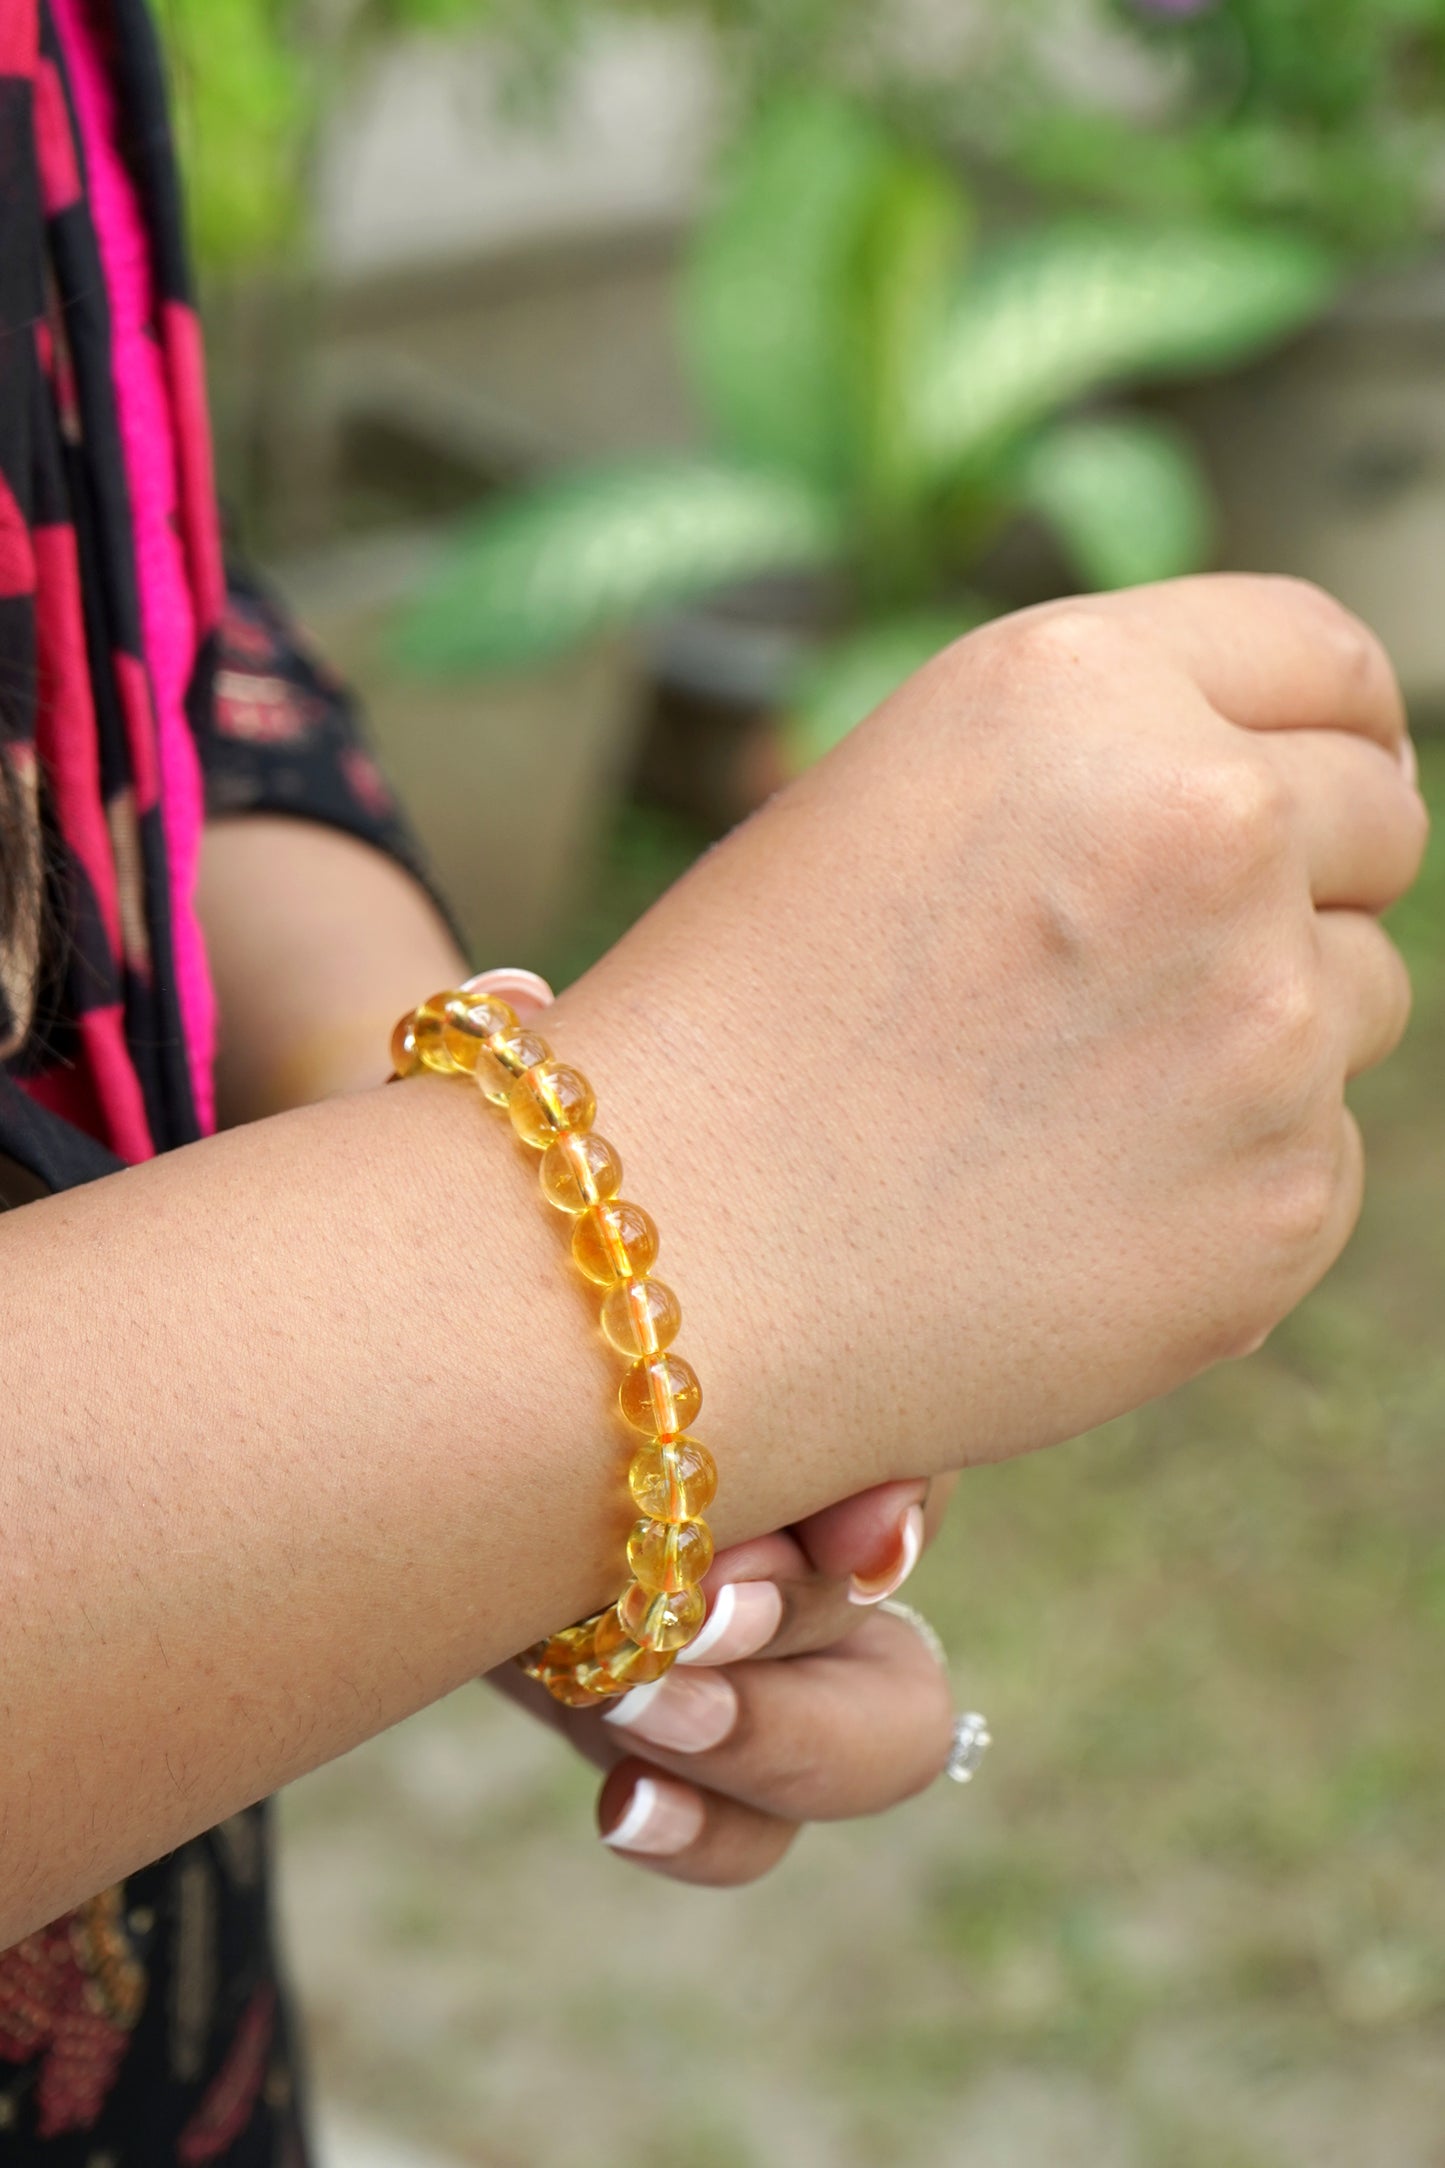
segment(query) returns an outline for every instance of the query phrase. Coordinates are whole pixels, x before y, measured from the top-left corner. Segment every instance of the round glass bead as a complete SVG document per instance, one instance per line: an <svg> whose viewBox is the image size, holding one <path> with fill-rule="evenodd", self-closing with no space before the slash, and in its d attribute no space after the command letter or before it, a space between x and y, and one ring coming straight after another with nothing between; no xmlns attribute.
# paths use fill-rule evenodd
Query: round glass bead
<svg viewBox="0 0 1445 2168"><path fill-rule="evenodd" d="M556 1208L573 1215L616 1196L622 1180L622 1163L614 1147L592 1131L567 1133L548 1145L540 1164L540 1182L545 1199Z"/></svg>
<svg viewBox="0 0 1445 2168"><path fill-rule="evenodd" d="M418 1062L429 1069L446 1074L457 1074L459 1065L454 1061L446 1043L447 1006L452 997L447 991L433 995L417 1007L412 1019L413 1041Z"/></svg>
<svg viewBox="0 0 1445 2168"><path fill-rule="evenodd" d="M706 1600L699 1589L692 1587L673 1592L651 1590L634 1581L625 1592L616 1607L622 1627L640 1647L665 1652L677 1650L694 1639L706 1616Z"/></svg>
<svg viewBox="0 0 1445 2168"><path fill-rule="evenodd" d="M595 1688L586 1681L580 1672L563 1670L550 1670L543 1674L542 1681L551 1697L566 1707L591 1708L599 1697Z"/></svg>
<svg viewBox="0 0 1445 2168"><path fill-rule="evenodd" d="M636 1523L627 1545L628 1566L636 1581L646 1588L675 1591L695 1585L704 1577L713 1560L715 1544L704 1522L693 1520L670 1523L645 1518Z"/></svg>
<svg viewBox="0 0 1445 2168"><path fill-rule="evenodd" d="M589 1208L577 1217L572 1240L573 1259L591 1280L606 1286L620 1280L646 1277L656 1259L659 1245L658 1231L649 1214L627 1200L615 1199Z"/></svg>
<svg viewBox="0 0 1445 2168"><path fill-rule="evenodd" d="M571 1668L593 1653L593 1622L585 1621L556 1632L526 1652L523 1661L537 1670Z"/></svg>
<svg viewBox="0 0 1445 2168"><path fill-rule="evenodd" d="M455 1025L477 1039L485 1040L500 1032L515 1029L519 1023L516 1013L506 1001L492 995L471 995L464 989L452 996L449 1006Z"/></svg>
<svg viewBox="0 0 1445 2168"><path fill-rule="evenodd" d="M645 1443L636 1450L627 1475L633 1500L643 1514L656 1521L682 1521L695 1518L707 1510L716 1495L718 1475L713 1457L705 1447L687 1436L674 1441Z"/></svg>
<svg viewBox="0 0 1445 2168"><path fill-rule="evenodd" d="M545 1060L528 1069L515 1083L508 1100L509 1115L516 1134L525 1143L539 1150L546 1149L560 1133L589 1130L596 1113L596 1097L586 1078L574 1068L554 1060Z"/></svg>
<svg viewBox="0 0 1445 2168"><path fill-rule="evenodd" d="M446 1001L442 1027L442 1039L445 1050L457 1069L469 1073L475 1071L486 1040L501 1032L516 1029L518 1020L515 1013L506 1002L491 997L476 999L462 991L452 993Z"/></svg>
<svg viewBox="0 0 1445 2168"><path fill-rule="evenodd" d="M478 1086L491 1104L506 1107L518 1076L533 1066L550 1058L552 1049L540 1036L520 1027L510 1026L493 1035L479 1048L475 1069Z"/></svg>
<svg viewBox="0 0 1445 2168"><path fill-rule="evenodd" d="M675 1339L682 1323L680 1305L671 1289L655 1279L632 1279L617 1283L604 1297L600 1313L603 1332L613 1347L629 1359L653 1356L667 1349Z"/></svg>
<svg viewBox="0 0 1445 2168"><path fill-rule="evenodd" d="M622 1379L618 1398L623 1415L632 1426L657 1438L673 1437L685 1432L700 1410L702 1399L701 1385L692 1367L676 1354L668 1353L634 1362Z"/></svg>
<svg viewBox="0 0 1445 2168"><path fill-rule="evenodd" d="M628 1691L630 1683L644 1683L620 1678L593 1657L579 1665L573 1675L577 1685L585 1690L594 1701L616 1698Z"/></svg>
<svg viewBox="0 0 1445 2168"><path fill-rule="evenodd" d="M595 1653L598 1663L613 1678L628 1687L655 1682L671 1668L672 1656L670 1652L643 1648L627 1634L614 1607L598 1623L595 1635Z"/></svg>
<svg viewBox="0 0 1445 2168"><path fill-rule="evenodd" d="M390 1053L394 1074L400 1078L414 1073L421 1063L416 1049L412 1012L408 1012L398 1022L392 1034L390 1045Z"/></svg>

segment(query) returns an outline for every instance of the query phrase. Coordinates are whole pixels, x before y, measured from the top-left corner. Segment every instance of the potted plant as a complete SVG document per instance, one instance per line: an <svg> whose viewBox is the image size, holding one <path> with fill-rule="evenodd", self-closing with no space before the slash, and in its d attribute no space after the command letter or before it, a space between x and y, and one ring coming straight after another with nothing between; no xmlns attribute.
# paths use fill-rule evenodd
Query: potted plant
<svg viewBox="0 0 1445 2168"><path fill-rule="evenodd" d="M1438 564L1445 541L1445 269L1439 245L1445 202L1445 3L1432 0L1096 0L1086 19L1106 43L1086 93L1057 69L1057 11L1035 5L996 18L1007 44L950 105L951 141L977 167L1027 189L1033 201L1092 205L1109 215L1141 210L1283 222L1336 251L1343 296L1306 337L1252 368L1169 400L1204 448L1218 496L1223 549L1236 564L1308 574L1337 591L1378 627L1392 650L1418 718L1445 714L1445 623L1439 608Z"/></svg>
<svg viewBox="0 0 1445 2168"><path fill-rule="evenodd" d="M1102 400L1127 387L1239 365L1319 313L1332 288L1330 252L1297 233L1221 221L1058 220L980 245L966 189L950 168L853 103L815 92L776 101L743 135L687 257L680 288L683 351L712 442L700 456L634 460L554 476L470 519L399 625L398 654L410 669L429 674L522 670L617 626L652 622L744 583L805 580L824 603L783 659L775 694L790 766L822 752L930 653L1010 599L983 591L979 568L1002 533L1025 518L1053 532L1077 582L1102 587L1169 575L1204 563L1210 547L1209 491L1179 428Z"/></svg>

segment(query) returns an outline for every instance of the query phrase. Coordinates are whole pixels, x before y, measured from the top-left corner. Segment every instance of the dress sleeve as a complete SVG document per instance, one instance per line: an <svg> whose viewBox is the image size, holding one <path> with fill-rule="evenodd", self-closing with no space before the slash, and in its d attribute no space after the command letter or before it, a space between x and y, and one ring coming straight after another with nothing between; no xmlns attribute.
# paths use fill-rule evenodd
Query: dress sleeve
<svg viewBox="0 0 1445 2168"><path fill-rule="evenodd" d="M196 702L195 722L209 818L254 813L288 815L341 829L383 851L410 872L431 897L460 943L461 935L414 831L368 746L357 701L348 687L313 653L275 595L249 568L228 563L227 596L210 682Z"/></svg>

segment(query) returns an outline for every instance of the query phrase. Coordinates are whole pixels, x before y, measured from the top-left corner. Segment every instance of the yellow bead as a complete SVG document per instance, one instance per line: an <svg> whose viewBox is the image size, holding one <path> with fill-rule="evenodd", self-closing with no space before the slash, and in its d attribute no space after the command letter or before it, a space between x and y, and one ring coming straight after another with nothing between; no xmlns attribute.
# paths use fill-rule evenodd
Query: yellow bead
<svg viewBox="0 0 1445 2168"><path fill-rule="evenodd" d="M443 1045L456 1068L469 1073L475 1071L487 1040L499 1033L516 1029L518 1019L508 1003L492 997L475 999L464 992L450 994L446 1002L442 1028Z"/></svg>
<svg viewBox="0 0 1445 2168"><path fill-rule="evenodd" d="M627 1692L630 1684L643 1682L620 1677L594 1658L577 1667L573 1675L577 1685L586 1692L595 1703L615 1698Z"/></svg>
<svg viewBox="0 0 1445 2168"><path fill-rule="evenodd" d="M595 1639L596 1660L611 1677L627 1687L655 1682L671 1669L673 1652L642 1648L625 1632L614 1606L597 1624Z"/></svg>
<svg viewBox="0 0 1445 2168"><path fill-rule="evenodd" d="M615 1197L621 1185L622 1165L619 1155L605 1139L590 1131L563 1135L547 1146L540 1165L540 1182L545 1199L556 1208L573 1215Z"/></svg>
<svg viewBox="0 0 1445 2168"><path fill-rule="evenodd" d="M625 1374L619 1390L619 1404L626 1420L634 1427L658 1438L675 1437L685 1432L700 1410L702 1398L701 1386L690 1364L674 1354L669 1353L635 1362Z"/></svg>
<svg viewBox="0 0 1445 2168"><path fill-rule="evenodd" d="M508 1109L514 1130L523 1142L537 1149L546 1149L560 1133L588 1131L596 1113L596 1097L586 1078L577 1069L553 1060L545 1060L528 1069L516 1082L509 1097Z"/></svg>
<svg viewBox="0 0 1445 2168"><path fill-rule="evenodd" d="M650 1590L635 1582L626 1590L617 1607L621 1625L633 1641L647 1650L673 1651L684 1646L695 1637L706 1615L706 1601L699 1589L692 1587L673 1592Z"/></svg>
<svg viewBox="0 0 1445 2168"><path fill-rule="evenodd" d="M413 1040L418 1061L428 1069L445 1074L457 1074L460 1066L454 1061L446 1043L447 1007L454 997L448 991L433 995L417 1007L413 1019Z"/></svg>
<svg viewBox="0 0 1445 2168"><path fill-rule="evenodd" d="M643 1514L656 1521L682 1521L695 1518L707 1510L716 1495L718 1477L715 1463L708 1449L689 1437L679 1437L675 1442L647 1443L638 1448L630 1464L628 1478L632 1497Z"/></svg>
<svg viewBox="0 0 1445 2168"><path fill-rule="evenodd" d="M404 1077L414 1073L421 1063L416 1048L412 1012L408 1012L398 1022L392 1034L390 1045L391 1058L394 1074L398 1077Z"/></svg>
<svg viewBox="0 0 1445 2168"><path fill-rule="evenodd" d="M516 1013L506 1001L492 995L472 996L463 991L450 995L448 1007L453 1021L458 1029L464 1029L476 1039L485 1040L500 1032L515 1029L518 1023Z"/></svg>
<svg viewBox="0 0 1445 2168"><path fill-rule="evenodd" d="M714 1543L706 1524L695 1519L673 1524L644 1518L636 1523L627 1545L628 1566L636 1581L646 1588L676 1592L700 1582L713 1561Z"/></svg>
<svg viewBox="0 0 1445 2168"><path fill-rule="evenodd" d="M524 1666L535 1674L551 1669L573 1668L579 1662L593 1655L595 1623L589 1620L556 1632L527 1650L520 1659Z"/></svg>
<svg viewBox="0 0 1445 2168"><path fill-rule="evenodd" d="M617 1283L604 1297L601 1309L601 1326L608 1340L618 1352L630 1358L649 1357L664 1351L675 1340L681 1324L681 1311L677 1298L665 1284L653 1279L633 1279Z"/></svg>
<svg viewBox="0 0 1445 2168"><path fill-rule="evenodd" d="M586 1708L594 1706L599 1697L593 1686L577 1672L561 1670L543 1672L541 1679L549 1694L562 1705L577 1708ZM614 1687L614 1691L625 1690Z"/></svg>
<svg viewBox="0 0 1445 2168"><path fill-rule="evenodd" d="M518 1077L530 1068L551 1058L551 1048L540 1036L520 1027L510 1026L490 1036L479 1049L474 1072L481 1092L492 1104L505 1107Z"/></svg>
<svg viewBox="0 0 1445 2168"><path fill-rule="evenodd" d="M657 1257L659 1242L657 1229L647 1212L625 1200L617 1199L589 1208L577 1217L572 1240L572 1253L577 1264L589 1278L605 1286L620 1280L646 1277Z"/></svg>

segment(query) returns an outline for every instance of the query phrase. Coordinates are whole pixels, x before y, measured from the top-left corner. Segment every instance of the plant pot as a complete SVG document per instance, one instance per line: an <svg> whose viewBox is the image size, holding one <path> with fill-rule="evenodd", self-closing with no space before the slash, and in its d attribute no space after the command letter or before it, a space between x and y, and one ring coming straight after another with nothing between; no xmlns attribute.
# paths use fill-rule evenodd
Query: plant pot
<svg viewBox="0 0 1445 2168"><path fill-rule="evenodd" d="M345 543L278 569L277 582L326 657L359 691L379 758L423 838L439 881L477 958L524 962L539 955L591 870L597 846L633 764L643 708L641 667L624 643L603 643L547 671L506 681L420 681L397 670L387 654L387 632L396 607L414 588L437 544L425 530Z"/></svg>

